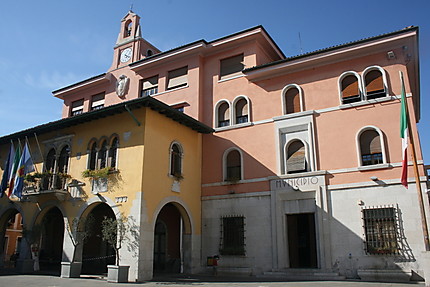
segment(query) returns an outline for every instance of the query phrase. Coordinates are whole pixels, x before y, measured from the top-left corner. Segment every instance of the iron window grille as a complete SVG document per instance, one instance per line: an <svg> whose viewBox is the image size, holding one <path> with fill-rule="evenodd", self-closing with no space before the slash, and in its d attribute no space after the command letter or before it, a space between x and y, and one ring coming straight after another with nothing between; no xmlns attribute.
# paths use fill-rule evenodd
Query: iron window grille
<svg viewBox="0 0 430 287"><path fill-rule="evenodd" d="M365 236L365 250L367 254L382 255L394 255L399 253L398 218L397 209L392 206L384 206L382 207L366 207L362 209L362 213Z"/></svg>
<svg viewBox="0 0 430 287"><path fill-rule="evenodd" d="M221 218L221 227L220 254L225 255L245 255L245 218L242 216L225 216Z"/></svg>

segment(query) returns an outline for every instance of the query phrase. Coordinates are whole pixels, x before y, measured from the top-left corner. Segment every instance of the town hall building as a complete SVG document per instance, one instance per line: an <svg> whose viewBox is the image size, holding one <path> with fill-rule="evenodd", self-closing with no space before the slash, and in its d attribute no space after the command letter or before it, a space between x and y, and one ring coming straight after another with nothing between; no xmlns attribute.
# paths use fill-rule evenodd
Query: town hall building
<svg viewBox="0 0 430 287"><path fill-rule="evenodd" d="M296 56L286 56L261 25L211 41L200 40L163 52L144 39L139 16L130 10L122 20L111 67L106 72L54 91L53 95L63 102L61 119L0 137L1 174L5 172L5 164L12 141L15 147L28 143L36 170L27 176L21 198L4 196L0 200L0 268L10 268L11 254L7 246L13 244L17 253L16 268L23 272L32 272L37 260L41 270L56 270L64 277L107 273L107 265L115 265L116 253L101 237L101 222L106 218L127 218L128 229L119 254L120 264L129 266L128 281L145 281L160 273L207 273L212 271L213 257L219 255L219 273L291 280L315 278L330 280L354 279L399 281L422 280L425 276L424 261L430 216L427 182L416 123L420 121L420 82L417 26ZM416 151L415 160L409 159L408 188L401 184L402 149L399 131L402 87L400 71L403 75L412 137ZM10 222L18 216L22 217L20 243L8 233ZM414 178L414 161L418 174Z"/></svg>

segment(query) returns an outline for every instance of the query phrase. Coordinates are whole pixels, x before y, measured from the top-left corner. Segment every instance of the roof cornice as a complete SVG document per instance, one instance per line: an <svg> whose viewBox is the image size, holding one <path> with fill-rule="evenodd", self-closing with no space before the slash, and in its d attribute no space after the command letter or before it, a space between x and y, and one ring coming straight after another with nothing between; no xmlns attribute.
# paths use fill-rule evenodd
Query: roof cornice
<svg viewBox="0 0 430 287"><path fill-rule="evenodd" d="M70 127L122 113L127 112L127 109L132 110L144 107L147 107L179 123L200 133L212 133L214 130L206 125L187 115L151 97L144 97L105 107L101 109L88 112L40 125L8 135L0 137L0 144L6 143L11 140L34 136L35 132L38 135Z"/></svg>

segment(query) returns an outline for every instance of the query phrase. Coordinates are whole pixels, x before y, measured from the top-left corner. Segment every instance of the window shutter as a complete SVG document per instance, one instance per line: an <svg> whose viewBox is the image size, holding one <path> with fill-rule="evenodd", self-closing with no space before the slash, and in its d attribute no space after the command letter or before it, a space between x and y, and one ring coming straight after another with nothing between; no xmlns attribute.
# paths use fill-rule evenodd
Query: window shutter
<svg viewBox="0 0 430 287"><path fill-rule="evenodd" d="M240 180L241 178L241 159L239 151L235 150L232 151L231 150L227 156L227 180Z"/></svg>
<svg viewBox="0 0 430 287"><path fill-rule="evenodd" d="M371 154L380 153L382 152L379 133L374 130L368 130L364 132L363 132L361 136L360 135L361 154L363 155L367 155Z"/></svg>
<svg viewBox="0 0 430 287"><path fill-rule="evenodd" d="M220 67L220 79L223 79L235 76L240 75L243 69L244 69L243 58L244 58L243 54L221 60Z"/></svg>
<svg viewBox="0 0 430 287"><path fill-rule="evenodd" d="M346 98L350 97L359 96L359 93L358 80L355 76L351 75L346 77L342 80L342 98Z"/></svg>
<svg viewBox="0 0 430 287"><path fill-rule="evenodd" d="M219 110L219 120L221 121L226 120L230 120L230 116L229 105L226 103L224 103L220 105Z"/></svg>
<svg viewBox="0 0 430 287"><path fill-rule="evenodd" d="M306 171L306 162L305 147L303 143L299 141L294 141L296 142L291 143L288 148L287 167L287 172L290 173L295 172Z"/></svg>
<svg viewBox="0 0 430 287"><path fill-rule="evenodd" d="M153 76L155 77L148 78L144 80L143 81L143 87L141 88L145 89L143 90L148 89L158 86L158 76Z"/></svg>
<svg viewBox="0 0 430 287"><path fill-rule="evenodd" d="M83 99L80 100L72 102L72 112L73 112L83 109L83 105L84 101Z"/></svg>
<svg viewBox="0 0 430 287"><path fill-rule="evenodd" d="M369 93L379 92L384 91L384 86L383 82L382 73L378 70L373 70L369 72L368 72L365 77L366 88L366 92Z"/></svg>
<svg viewBox="0 0 430 287"><path fill-rule="evenodd" d="M100 94L96 95L92 97L92 102L91 107L93 108L97 107L104 106L105 98L104 92Z"/></svg>
<svg viewBox="0 0 430 287"><path fill-rule="evenodd" d="M285 96L286 104L286 112L287 114L299 112L301 111L300 103L300 99L299 90L296 88L292 88L287 91Z"/></svg>
<svg viewBox="0 0 430 287"><path fill-rule="evenodd" d="M187 73L188 69L188 67L184 67L179 69L171 71L168 74L168 79L169 77L167 89L173 89L173 88L187 85L188 81Z"/></svg>

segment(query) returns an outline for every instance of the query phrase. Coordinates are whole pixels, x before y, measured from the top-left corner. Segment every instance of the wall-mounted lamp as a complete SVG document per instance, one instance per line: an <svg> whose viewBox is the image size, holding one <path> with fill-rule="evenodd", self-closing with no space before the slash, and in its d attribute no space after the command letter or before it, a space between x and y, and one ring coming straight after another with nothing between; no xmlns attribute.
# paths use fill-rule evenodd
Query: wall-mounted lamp
<svg viewBox="0 0 430 287"><path fill-rule="evenodd" d="M377 181L378 179L378 177L374 176L373 176L369 178L373 181Z"/></svg>
<svg viewBox="0 0 430 287"><path fill-rule="evenodd" d="M397 58L396 57L395 53L393 51L389 51L388 53L387 51L387 58L390 60Z"/></svg>

